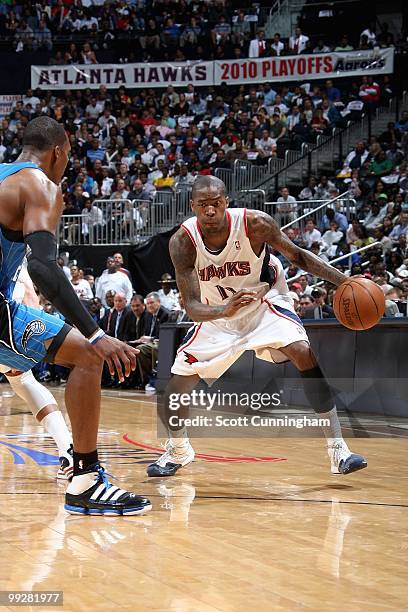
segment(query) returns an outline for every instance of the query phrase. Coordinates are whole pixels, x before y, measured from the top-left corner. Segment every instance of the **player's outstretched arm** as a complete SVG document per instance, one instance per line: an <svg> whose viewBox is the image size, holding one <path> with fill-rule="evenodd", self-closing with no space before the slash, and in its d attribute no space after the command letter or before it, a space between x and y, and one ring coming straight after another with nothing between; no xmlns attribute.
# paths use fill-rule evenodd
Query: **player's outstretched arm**
<svg viewBox="0 0 408 612"><path fill-rule="evenodd" d="M241 290L236 293L223 304L211 306L201 302L201 295L198 277L195 269L196 251L195 247L186 233L183 229L179 229L170 239L169 248L171 258L175 268L177 285L182 297L186 312L193 322L199 322L231 317L238 311L256 299L256 295L254 291Z"/></svg>
<svg viewBox="0 0 408 612"><path fill-rule="evenodd" d="M345 275L333 267L328 264L312 253L293 244L281 230L271 216L261 211L247 211L248 232L251 243L260 249L263 243L267 243L300 268L320 278L328 281L338 286L346 279Z"/></svg>
<svg viewBox="0 0 408 612"><path fill-rule="evenodd" d="M61 190L49 180L44 177L31 176L25 183L24 203L25 201L23 232L27 249L27 267L29 275L42 294L92 343L96 352L107 362L113 376L115 368L121 381L123 381L124 372L127 377L136 366L136 355L139 351L113 338L106 336L83 306L61 268L56 263L57 247L55 232L63 207L63 200Z"/></svg>

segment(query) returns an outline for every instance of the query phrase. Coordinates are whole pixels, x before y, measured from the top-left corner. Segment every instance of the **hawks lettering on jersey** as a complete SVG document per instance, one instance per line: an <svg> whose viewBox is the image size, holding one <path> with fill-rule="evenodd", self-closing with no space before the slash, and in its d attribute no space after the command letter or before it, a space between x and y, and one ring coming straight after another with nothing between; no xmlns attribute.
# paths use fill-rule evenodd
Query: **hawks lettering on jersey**
<svg viewBox="0 0 408 612"><path fill-rule="evenodd" d="M199 270L199 275L200 281L208 281L214 278L224 278L232 276L245 276L251 274L251 267L249 261L228 261L218 267L213 264Z"/></svg>
<svg viewBox="0 0 408 612"><path fill-rule="evenodd" d="M187 232L196 249L196 256L195 265L200 285L201 301L210 305L222 304L234 294L242 289L250 290L268 297L285 294L288 290L281 262L271 254L268 245L264 245L260 253L254 253L250 240L246 220L246 209L228 209L226 213L229 225L229 234L226 244L220 251L212 252L206 247L200 227L196 218L192 217L182 224L183 229ZM260 302L256 300L228 319L228 325L232 324L233 319L251 316L251 312L259 308Z"/></svg>

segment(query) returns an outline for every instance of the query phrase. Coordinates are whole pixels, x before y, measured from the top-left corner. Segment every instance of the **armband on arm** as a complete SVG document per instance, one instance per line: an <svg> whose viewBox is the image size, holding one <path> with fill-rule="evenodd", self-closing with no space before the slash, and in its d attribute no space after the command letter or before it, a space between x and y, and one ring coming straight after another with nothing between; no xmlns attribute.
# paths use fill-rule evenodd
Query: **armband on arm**
<svg viewBox="0 0 408 612"><path fill-rule="evenodd" d="M72 286L56 261L57 246L55 236L49 231L37 231L25 236L27 252L28 271L31 278L40 291L69 321L75 325L84 336L94 342L102 336L97 332L102 331L79 300Z"/></svg>

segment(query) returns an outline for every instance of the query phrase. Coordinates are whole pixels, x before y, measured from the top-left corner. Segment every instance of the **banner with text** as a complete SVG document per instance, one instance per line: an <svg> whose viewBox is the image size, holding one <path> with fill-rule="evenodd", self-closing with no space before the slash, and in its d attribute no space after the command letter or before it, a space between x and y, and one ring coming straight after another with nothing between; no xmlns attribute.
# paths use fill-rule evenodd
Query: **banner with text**
<svg viewBox="0 0 408 612"><path fill-rule="evenodd" d="M31 88L58 90L96 88L104 85L108 88L116 88L123 86L130 88L145 87L154 88L172 86L181 87L191 83L195 86L219 85L223 82L236 85L260 82L269 82L300 81L329 78L384 74L393 73L394 48L365 51L335 52L320 54L265 58L206 62L119 64L74 65L60 66L31 66Z"/></svg>
<svg viewBox="0 0 408 612"><path fill-rule="evenodd" d="M164 88L169 85L178 86L185 86L190 83L197 86L204 86L213 85L214 62L193 62L171 63L165 63L116 64L75 65L59 66L31 66L31 88L49 89L56 90L97 88L103 85L109 88L117 88L121 86L128 88L144 87L155 88Z"/></svg>
<svg viewBox="0 0 408 612"><path fill-rule="evenodd" d="M218 84L222 82L229 84L246 84L254 82L269 82L302 81L308 80L383 74L393 73L394 49L388 48L366 51L335 52L320 54L274 57L233 61L215 62L214 81Z"/></svg>
<svg viewBox="0 0 408 612"><path fill-rule="evenodd" d="M13 94L9 95L0 95L0 119L4 118L11 113L13 109L16 102L21 100L22 96L17 94Z"/></svg>

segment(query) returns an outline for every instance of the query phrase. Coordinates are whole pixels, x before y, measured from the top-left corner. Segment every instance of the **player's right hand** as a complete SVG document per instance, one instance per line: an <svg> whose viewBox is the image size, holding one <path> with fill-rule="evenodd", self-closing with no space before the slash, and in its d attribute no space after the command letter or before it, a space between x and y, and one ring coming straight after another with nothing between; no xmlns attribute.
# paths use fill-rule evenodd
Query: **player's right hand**
<svg viewBox="0 0 408 612"><path fill-rule="evenodd" d="M105 335L94 344L93 347L97 354L105 360L108 366L111 375L114 376L116 371L120 382L124 382L125 377L129 376L131 372L135 370L136 366L136 356L141 351L113 337Z"/></svg>
<svg viewBox="0 0 408 612"><path fill-rule="evenodd" d="M257 300L257 292L245 289L242 289L237 292L230 298L228 300L224 307L223 317L227 318L231 317L237 313L240 309Z"/></svg>

